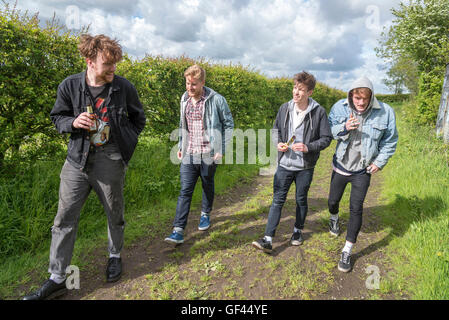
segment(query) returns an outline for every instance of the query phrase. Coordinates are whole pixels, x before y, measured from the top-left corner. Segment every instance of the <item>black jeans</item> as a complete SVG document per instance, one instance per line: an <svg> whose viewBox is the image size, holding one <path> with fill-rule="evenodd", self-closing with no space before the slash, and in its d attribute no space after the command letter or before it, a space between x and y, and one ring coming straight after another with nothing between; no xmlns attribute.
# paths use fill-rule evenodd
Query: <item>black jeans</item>
<svg viewBox="0 0 449 320"><path fill-rule="evenodd" d="M269 212L268 221L265 232L266 236L274 237L276 229L280 221L282 208L286 200L291 185L294 181L296 185L296 218L295 227L302 230L303 229L308 209L307 196L312 181L314 169L310 169L301 171L289 171L280 166L279 166L274 177L273 190L273 201Z"/></svg>
<svg viewBox="0 0 449 320"><path fill-rule="evenodd" d="M331 214L337 214L339 211L339 204L348 183L351 183L350 206L350 218L348 223L346 240L352 243L356 243L357 237L360 231L362 224L363 205L368 189L370 185L371 175L369 174L346 176L339 174L334 171L332 174L328 203L329 210Z"/></svg>
<svg viewBox="0 0 449 320"><path fill-rule="evenodd" d="M214 177L217 165L209 156L206 160L200 156L200 158L195 158L191 155L186 155L183 160L180 167L180 176L181 188L177 203L176 214L173 226L185 229L187 221L193 194L198 179L200 176L202 183L202 212L207 213L211 213L214 197Z"/></svg>

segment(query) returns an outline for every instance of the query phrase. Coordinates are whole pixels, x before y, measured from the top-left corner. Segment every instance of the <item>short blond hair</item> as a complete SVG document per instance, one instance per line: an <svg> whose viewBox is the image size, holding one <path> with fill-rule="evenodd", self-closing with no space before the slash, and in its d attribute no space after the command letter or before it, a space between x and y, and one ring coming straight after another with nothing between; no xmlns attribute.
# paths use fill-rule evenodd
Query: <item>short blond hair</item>
<svg viewBox="0 0 449 320"><path fill-rule="evenodd" d="M371 95L372 91L369 88L363 87L359 88L356 88L352 90L352 92L353 96L354 94L358 94L367 95L365 96Z"/></svg>
<svg viewBox="0 0 449 320"><path fill-rule="evenodd" d="M190 66L184 73L184 77L188 78L187 77L189 76L194 77L192 78L202 81L200 82L204 82L206 77L206 73L204 69L198 65L195 64L195 65Z"/></svg>

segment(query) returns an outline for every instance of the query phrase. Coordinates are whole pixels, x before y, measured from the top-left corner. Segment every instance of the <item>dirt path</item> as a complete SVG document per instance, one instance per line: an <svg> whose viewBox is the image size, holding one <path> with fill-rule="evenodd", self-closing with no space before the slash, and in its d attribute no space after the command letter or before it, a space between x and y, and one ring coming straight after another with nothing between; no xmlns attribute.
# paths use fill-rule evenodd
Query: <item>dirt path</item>
<svg viewBox="0 0 449 320"><path fill-rule="evenodd" d="M309 211L304 232L305 242L301 247L290 247L289 240L293 229L295 207L294 190L292 186L273 245L274 251L270 256L251 247L251 242L263 236L272 197L272 176L258 176L252 182L243 184L216 198L214 206L211 229L204 232L198 231L199 209L193 208L189 218L185 243L175 247L162 242L171 231L171 225L162 226L151 238L144 238L123 251L124 272L121 280L113 284L106 284L104 278L105 261L104 248L99 248L98 253L93 255L91 267L82 274L80 290L72 291L63 299L263 299L396 299L377 290L368 290L365 282L370 275L365 272L368 266L378 267L381 279L388 273L382 249L386 244L387 234L381 227L375 212L382 209L378 197L381 186L381 176L377 175L373 177L365 205L363 226L353 254L354 266L352 273L344 274L337 270L337 264L343 245L348 217L348 189L341 203L342 235L336 239L328 233L327 197L330 178L330 169L317 167L309 196Z"/></svg>

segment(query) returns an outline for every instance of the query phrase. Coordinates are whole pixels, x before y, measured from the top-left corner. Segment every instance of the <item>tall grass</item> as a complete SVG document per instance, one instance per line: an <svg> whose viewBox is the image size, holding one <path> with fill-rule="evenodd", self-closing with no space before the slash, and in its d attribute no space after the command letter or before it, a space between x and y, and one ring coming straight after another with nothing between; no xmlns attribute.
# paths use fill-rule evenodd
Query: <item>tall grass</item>
<svg viewBox="0 0 449 320"><path fill-rule="evenodd" d="M29 167L21 168L14 178L5 176L0 181L0 226L2 237L1 241L0 276L0 298L6 298L24 294L26 292L16 292L17 288L31 280L40 281L47 276L48 256L51 234L51 227L57 210L58 200L59 174L64 161L63 152L52 161L40 161ZM148 236L159 241L164 232L169 232L174 215L180 186L179 175L179 166L170 162L170 151L175 143L169 142L165 139L143 136L140 140L136 151L127 170L125 186L125 218L126 224L125 245L131 243L140 237ZM94 191L92 191L81 212L76 244L72 263L80 267L87 266L89 259L89 251L103 246L107 255L107 227L105 213ZM222 193L230 187L257 174L260 166L253 164L220 165L216 171L215 186L216 194ZM201 203L201 183L198 183L192 199L192 209Z"/></svg>
<svg viewBox="0 0 449 320"><path fill-rule="evenodd" d="M426 126L420 126L404 119L408 106L404 105L396 108L399 132L399 142L396 154L392 158L383 173L385 184L382 195L386 200L386 206L379 211L385 225L390 231L390 235L385 240L389 245L389 257L393 263L394 271L390 278L392 282L388 285L399 291L405 289L413 299L449 299L449 169L448 154L449 148L436 138L434 129Z"/></svg>

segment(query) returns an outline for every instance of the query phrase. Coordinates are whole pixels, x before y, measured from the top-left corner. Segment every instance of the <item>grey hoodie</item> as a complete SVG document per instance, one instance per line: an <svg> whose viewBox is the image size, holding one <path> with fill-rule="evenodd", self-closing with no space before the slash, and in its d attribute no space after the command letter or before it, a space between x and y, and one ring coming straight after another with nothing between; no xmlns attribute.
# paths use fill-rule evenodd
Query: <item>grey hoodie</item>
<svg viewBox="0 0 449 320"><path fill-rule="evenodd" d="M317 102L311 98L309 98L309 103L304 119L297 128L293 128L293 112L296 112L296 107L294 102L292 99L288 104L289 120L287 124L288 128L288 135L289 139L295 134L295 141L291 144L300 143L304 143L304 122L307 117L311 118L310 112L319 106ZM303 153L298 151L296 152L292 150L290 144L290 147L285 154L281 159L279 165L288 170L293 171L298 171L308 169L304 164ZM313 125L311 120L310 123Z"/></svg>
<svg viewBox="0 0 449 320"><path fill-rule="evenodd" d="M362 130L365 119L368 117L374 105L380 106L375 96L372 82L366 77L362 77L353 82L348 92L348 101L349 105L353 111L353 116L357 119L360 124L357 129L350 132L350 140L347 151L342 160L337 163L347 171L352 172L358 172L365 169L365 167L361 158L362 146ZM365 111L362 113L357 112L353 103L352 91L357 88L367 88L371 90L371 99L369 104Z"/></svg>

